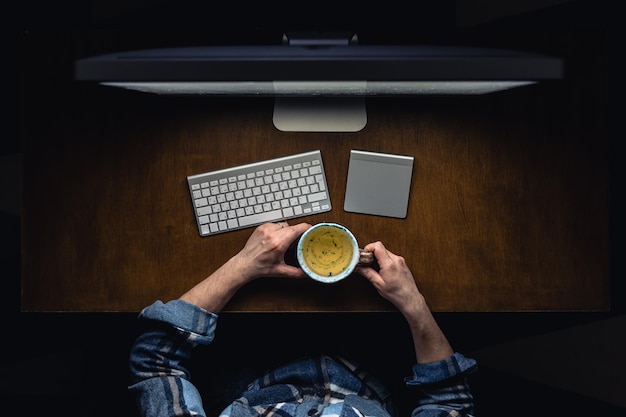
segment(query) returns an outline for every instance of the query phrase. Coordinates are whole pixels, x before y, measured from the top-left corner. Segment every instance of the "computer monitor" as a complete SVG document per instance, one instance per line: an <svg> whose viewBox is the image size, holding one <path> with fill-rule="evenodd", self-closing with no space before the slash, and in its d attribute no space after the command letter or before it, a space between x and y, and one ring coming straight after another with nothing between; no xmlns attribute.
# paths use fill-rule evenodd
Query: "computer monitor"
<svg viewBox="0 0 626 417"><path fill-rule="evenodd" d="M274 123L279 130L300 131L359 131L367 124L365 97L464 94L484 94L532 84L542 80L559 79L563 74L563 62L558 58L509 50L447 46L387 45L360 45L356 35L286 35L280 45L186 47L127 51L80 59L75 64L75 79L82 81L95 81L107 86L120 87L149 93L183 95L208 95L275 96Z"/></svg>

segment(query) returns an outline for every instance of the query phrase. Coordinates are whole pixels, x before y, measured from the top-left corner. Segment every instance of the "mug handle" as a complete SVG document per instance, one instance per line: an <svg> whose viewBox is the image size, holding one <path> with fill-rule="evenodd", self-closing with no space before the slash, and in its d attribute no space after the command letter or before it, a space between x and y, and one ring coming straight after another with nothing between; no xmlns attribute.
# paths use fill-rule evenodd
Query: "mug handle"
<svg viewBox="0 0 626 417"><path fill-rule="evenodd" d="M376 259L373 252L367 251L361 248L359 248L359 259L358 266L374 266L376 263Z"/></svg>

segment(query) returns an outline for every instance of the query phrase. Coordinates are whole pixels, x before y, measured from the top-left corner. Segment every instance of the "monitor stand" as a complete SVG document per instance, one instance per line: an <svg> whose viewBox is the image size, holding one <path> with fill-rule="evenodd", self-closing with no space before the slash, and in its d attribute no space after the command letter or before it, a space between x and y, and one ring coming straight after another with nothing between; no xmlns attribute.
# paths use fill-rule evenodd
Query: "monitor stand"
<svg viewBox="0 0 626 417"><path fill-rule="evenodd" d="M362 130L367 122L365 103L365 98L360 96L321 96L319 89L311 95L291 95L281 96L280 93L291 94L294 89L301 90L312 87L306 82L302 83L274 82L274 88L279 94L275 99L273 121L274 125L278 130L290 132L356 132ZM284 45L317 46L344 45L351 45L358 44L358 38L356 34L349 32L297 32L295 33L284 33L282 41ZM353 87L365 88L365 81L347 82Z"/></svg>
<svg viewBox="0 0 626 417"><path fill-rule="evenodd" d="M278 130L289 132L356 132L362 130L367 122L367 117L365 105L365 98L361 97L276 97L274 106L273 123Z"/></svg>

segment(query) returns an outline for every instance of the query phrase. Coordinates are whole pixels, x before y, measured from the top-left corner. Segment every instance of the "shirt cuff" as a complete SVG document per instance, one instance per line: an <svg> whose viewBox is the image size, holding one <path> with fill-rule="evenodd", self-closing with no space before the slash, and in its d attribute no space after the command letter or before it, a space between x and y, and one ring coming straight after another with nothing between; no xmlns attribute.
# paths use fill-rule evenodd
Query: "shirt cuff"
<svg viewBox="0 0 626 417"><path fill-rule="evenodd" d="M452 356L439 362L424 364L415 364L413 367L413 376L405 378L405 382L407 386L417 386L438 383L455 377L464 374L471 372L477 367L476 360L464 357L461 353L456 353Z"/></svg>
<svg viewBox="0 0 626 417"><path fill-rule="evenodd" d="M213 340L217 323L217 315L191 303L181 300L173 300L166 303L161 301L157 301L142 310L140 314L140 318L160 321L169 324L181 330L194 334L194 341L199 344L209 344Z"/></svg>

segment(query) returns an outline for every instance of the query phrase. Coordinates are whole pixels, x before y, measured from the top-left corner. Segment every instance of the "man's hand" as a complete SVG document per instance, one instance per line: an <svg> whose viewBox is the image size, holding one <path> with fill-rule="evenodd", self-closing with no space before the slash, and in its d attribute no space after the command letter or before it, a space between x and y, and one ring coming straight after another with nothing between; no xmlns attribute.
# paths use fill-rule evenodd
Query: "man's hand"
<svg viewBox="0 0 626 417"><path fill-rule="evenodd" d="M217 314L243 285L257 278L270 276L294 278L305 277L304 272L299 268L285 263L285 253L293 243L311 226L305 222L290 227L285 221L280 223L268 223L257 227L247 241L242 250L232 257L223 265L213 273L181 296L180 299L197 305L207 310Z"/></svg>
<svg viewBox="0 0 626 417"><path fill-rule="evenodd" d="M424 300L416 285L413 274L409 269L404 258L391 252L380 242L374 242L365 246L363 250L373 252L379 266L379 272L369 267L358 267L356 271L370 281L382 297L386 299L396 306L403 314L408 314L414 309L419 307L418 303Z"/></svg>
<svg viewBox="0 0 626 417"><path fill-rule="evenodd" d="M241 271L241 276L247 282L257 278L271 276L278 277L301 278L306 276L302 269L285 263L285 253L296 240L311 226L305 222L290 227L286 222L264 224L255 229L242 250L232 259Z"/></svg>
<svg viewBox="0 0 626 417"><path fill-rule="evenodd" d="M452 356L454 352L442 331L436 322L422 294L418 289L414 278L403 257L397 255L386 249L382 242L376 242L365 245L364 250L373 252L380 268L378 272L370 267L358 267L357 272L369 280L382 297L393 303L404 316L408 323L412 333L417 363L430 363L440 361Z"/></svg>

